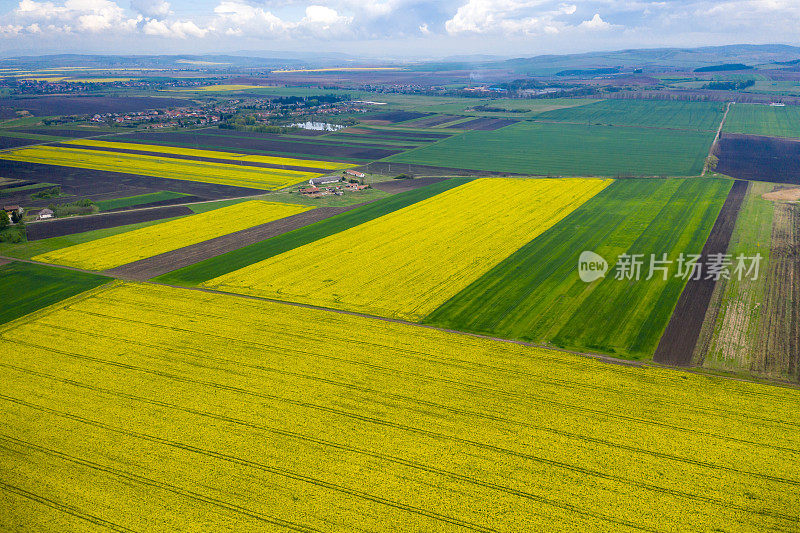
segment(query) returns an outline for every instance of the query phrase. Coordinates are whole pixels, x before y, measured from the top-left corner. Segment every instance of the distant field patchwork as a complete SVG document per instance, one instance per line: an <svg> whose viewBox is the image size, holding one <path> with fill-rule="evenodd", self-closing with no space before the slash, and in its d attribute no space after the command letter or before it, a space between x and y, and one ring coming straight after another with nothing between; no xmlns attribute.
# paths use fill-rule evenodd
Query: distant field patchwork
<svg viewBox="0 0 800 533"><path fill-rule="evenodd" d="M386 531L665 531L675 524L684 531L793 531L800 520L798 391L663 369L611 365L569 354L329 312L161 286L124 284L94 291L86 297L0 329L3 381L0 397L0 444L3 448L0 487L0 529L62 531Z"/></svg>
<svg viewBox="0 0 800 533"><path fill-rule="evenodd" d="M36 256L34 260L90 270L102 271L231 233L266 223L311 209L310 207L293 204L283 204L253 200L158 224L64 248Z"/></svg>
<svg viewBox="0 0 800 533"><path fill-rule="evenodd" d="M647 266L643 266L641 280L616 280L615 268L619 254L643 254L647 265L651 254L675 261L680 253L700 253L731 186L728 180L680 179L664 180L640 179L617 181L551 228L479 278L425 318L423 322L439 326L580 350L605 352L624 357L647 358L652 356L685 284L685 280L675 277L677 266L673 263L667 281L659 270L651 280L643 280L649 274ZM593 251L608 261L610 270L606 277L587 285L578 276L578 261L582 251Z"/></svg>
<svg viewBox="0 0 800 533"><path fill-rule="evenodd" d="M360 143L337 142L326 138L311 138L285 135L253 133L218 129L201 130L178 132L140 132L129 134L122 134L105 139L112 141L146 143L198 149L233 151L258 155L271 155L294 158L361 163L386 157L403 151L396 146L376 141L368 145Z"/></svg>
<svg viewBox="0 0 800 533"><path fill-rule="evenodd" d="M206 282L204 286L224 291L254 295L413 320L422 318L495 265L550 227L609 185L609 180L584 179L564 180L521 180L496 178L476 180L381 217L368 224L358 226Z"/></svg>
<svg viewBox="0 0 800 533"><path fill-rule="evenodd" d="M679 131L643 128L521 122L495 131L468 131L433 144L390 157L386 161L456 168L537 175L594 176L642 175L647 176L671 175L688 176L700 174L713 139L713 132Z"/></svg>

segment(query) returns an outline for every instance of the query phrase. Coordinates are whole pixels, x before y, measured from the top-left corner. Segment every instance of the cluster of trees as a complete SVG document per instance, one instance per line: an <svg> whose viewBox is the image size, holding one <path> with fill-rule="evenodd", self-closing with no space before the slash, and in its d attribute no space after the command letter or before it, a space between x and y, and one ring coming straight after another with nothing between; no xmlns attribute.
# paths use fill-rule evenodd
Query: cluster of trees
<svg viewBox="0 0 800 533"><path fill-rule="evenodd" d="M54 212L54 216L59 217L63 217L73 215L93 214L97 209L94 203L89 199L83 199L71 203L53 204L52 203L47 207Z"/></svg>
<svg viewBox="0 0 800 533"><path fill-rule="evenodd" d="M252 115L237 115L237 116L219 125L219 129L226 129L262 133L271 133L278 134L289 133L297 128L288 126L276 125L258 122L257 118Z"/></svg>
<svg viewBox="0 0 800 533"><path fill-rule="evenodd" d="M62 191L60 186L57 186L37 192L31 195L31 198L38 199L43 199L56 198L61 196Z"/></svg>
<svg viewBox="0 0 800 533"><path fill-rule="evenodd" d="M22 242L25 238L25 226L22 220L22 214L15 212L9 217L8 213L4 210L0 210L0 242L8 242L15 243ZM12 221L15 225L12 226Z"/></svg>
<svg viewBox="0 0 800 533"><path fill-rule="evenodd" d="M755 85L755 81L751 79L752 80L743 80L739 81L733 80L727 80L713 81L703 86L703 88L713 90L724 90L733 91L746 89Z"/></svg>

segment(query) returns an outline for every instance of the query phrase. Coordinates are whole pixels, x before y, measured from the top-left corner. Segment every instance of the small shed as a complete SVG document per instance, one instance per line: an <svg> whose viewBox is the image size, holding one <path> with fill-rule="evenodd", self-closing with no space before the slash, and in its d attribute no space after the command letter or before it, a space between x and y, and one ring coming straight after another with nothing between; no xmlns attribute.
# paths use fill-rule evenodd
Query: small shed
<svg viewBox="0 0 800 533"><path fill-rule="evenodd" d="M38 215L38 219L48 219L53 218L54 214L52 210L48 208L45 208L40 211Z"/></svg>

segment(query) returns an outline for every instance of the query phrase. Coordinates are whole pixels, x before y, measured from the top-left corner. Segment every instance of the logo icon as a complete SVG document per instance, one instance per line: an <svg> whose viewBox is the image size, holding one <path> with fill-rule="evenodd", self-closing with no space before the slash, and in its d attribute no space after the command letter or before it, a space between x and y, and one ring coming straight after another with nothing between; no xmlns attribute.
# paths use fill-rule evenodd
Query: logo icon
<svg viewBox="0 0 800 533"><path fill-rule="evenodd" d="M601 256L591 251L585 251L580 254L578 265L579 276L582 281L586 283L590 283L604 277L608 271L609 267L607 261Z"/></svg>

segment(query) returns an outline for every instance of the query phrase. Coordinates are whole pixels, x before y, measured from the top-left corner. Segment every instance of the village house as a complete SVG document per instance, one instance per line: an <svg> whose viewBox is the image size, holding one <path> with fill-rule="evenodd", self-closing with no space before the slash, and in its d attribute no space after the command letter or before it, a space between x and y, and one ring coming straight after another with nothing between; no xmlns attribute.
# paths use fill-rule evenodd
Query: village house
<svg viewBox="0 0 800 533"><path fill-rule="evenodd" d="M23 208L18 205L7 205L2 208L7 214L9 218L14 222L16 217L17 219L22 216L24 212Z"/></svg>
<svg viewBox="0 0 800 533"><path fill-rule="evenodd" d="M351 176L361 179L365 178L365 174L354 170L349 169L344 171L345 174Z"/></svg>

